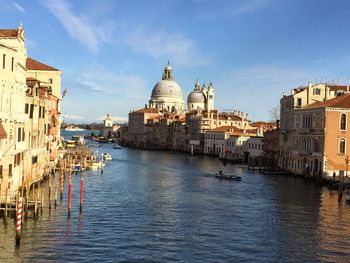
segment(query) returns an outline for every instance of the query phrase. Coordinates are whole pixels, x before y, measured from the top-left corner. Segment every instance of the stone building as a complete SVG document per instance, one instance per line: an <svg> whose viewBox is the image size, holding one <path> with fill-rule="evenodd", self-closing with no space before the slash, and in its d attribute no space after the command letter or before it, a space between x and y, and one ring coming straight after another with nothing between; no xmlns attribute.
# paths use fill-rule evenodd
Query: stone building
<svg viewBox="0 0 350 263"><path fill-rule="evenodd" d="M0 29L0 192L4 193L7 187L10 194L15 193L22 182L22 175L24 167L23 159L28 148L25 138L24 129L27 117L24 111L26 84L26 61L27 55L26 51L24 31L21 24L17 29Z"/></svg>
<svg viewBox="0 0 350 263"><path fill-rule="evenodd" d="M174 79L171 67L168 62L167 66L165 67L164 72L162 78L154 87L152 91L151 98L149 101L149 108L156 108L162 110L167 110L168 112L179 113L184 112L184 104L182 94L182 90L181 88Z"/></svg>
<svg viewBox="0 0 350 263"><path fill-rule="evenodd" d="M24 32L22 24L16 29L0 29L0 196L8 189L10 195L15 194L23 183L31 183L40 178L54 166L57 162L60 137L59 121L60 81L61 73L56 69L27 57Z"/></svg>
<svg viewBox="0 0 350 263"><path fill-rule="evenodd" d="M193 91L188 95L187 100L187 107L188 111L195 110L204 110L209 111L214 110L214 88L211 81L210 83L207 90L205 85L204 83L202 87L200 90L200 85L198 79L195 84L195 87Z"/></svg>
<svg viewBox="0 0 350 263"><path fill-rule="evenodd" d="M280 152L279 165L285 171L308 176L331 176L335 171L338 175L340 170L345 170L345 163L347 140L346 126L341 126L342 117L346 124L349 105L349 87L344 85L322 84L312 85L310 82L308 86L292 90L291 96L284 96L281 100L281 123L279 141Z"/></svg>

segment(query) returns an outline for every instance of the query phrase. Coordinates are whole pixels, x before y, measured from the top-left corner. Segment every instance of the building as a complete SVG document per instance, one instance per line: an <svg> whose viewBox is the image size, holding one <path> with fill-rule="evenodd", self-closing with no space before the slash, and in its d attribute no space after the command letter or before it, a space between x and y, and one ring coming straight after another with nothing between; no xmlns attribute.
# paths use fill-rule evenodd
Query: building
<svg viewBox="0 0 350 263"><path fill-rule="evenodd" d="M4 195L6 189L9 195L15 195L24 182L30 184L40 179L54 167L57 162L60 138L59 119L60 85L61 72L56 69L27 57L24 31L21 24L17 29L0 29L0 195Z"/></svg>
<svg viewBox="0 0 350 263"><path fill-rule="evenodd" d="M292 165L291 160L293 145L295 140L293 135L293 131L295 126L295 120L294 116L295 110L318 102L326 101L330 99L334 98L338 95L349 91L349 86L332 84L324 83L313 85L312 83L308 83L308 85L296 88L291 90L291 95L287 96L285 95L281 98L280 103L280 140L279 144L281 153L280 154L279 165L283 170L288 171Z"/></svg>
<svg viewBox="0 0 350 263"><path fill-rule="evenodd" d="M214 110L214 88L211 81L210 83L207 90L205 85L204 83L202 87L200 90L200 85L198 79L195 84L195 87L193 91L188 95L187 100L187 107L188 111L195 110L204 110L209 111Z"/></svg>
<svg viewBox="0 0 350 263"><path fill-rule="evenodd" d="M26 61L27 55L26 51L24 30L21 24L17 29L0 29L0 193L4 193L7 188L10 195L15 193L23 180L22 175L24 167L23 159L28 148L25 138L27 136L24 131L24 127L27 120L24 107L26 95Z"/></svg>
<svg viewBox="0 0 350 263"><path fill-rule="evenodd" d="M166 67L165 66L164 72L162 78L154 87L152 91L151 98L149 101L149 108L154 108L162 110L165 110L169 112L180 113L184 111L184 104L182 94L182 90L181 88L174 79L171 66L170 66L169 61Z"/></svg>
<svg viewBox="0 0 350 263"><path fill-rule="evenodd" d="M334 172L337 175L346 169L345 165L346 149L348 144L347 139L346 126L349 104L349 87L344 85L322 84L312 85L310 82L307 87L295 89L290 96L284 96L281 100L281 123L279 143L280 151L279 166L285 171L306 176L332 176Z"/></svg>
<svg viewBox="0 0 350 263"><path fill-rule="evenodd" d="M274 171L278 171L279 146L279 126L278 123L276 129L268 130L264 132L263 143L264 159L265 167L267 170Z"/></svg>

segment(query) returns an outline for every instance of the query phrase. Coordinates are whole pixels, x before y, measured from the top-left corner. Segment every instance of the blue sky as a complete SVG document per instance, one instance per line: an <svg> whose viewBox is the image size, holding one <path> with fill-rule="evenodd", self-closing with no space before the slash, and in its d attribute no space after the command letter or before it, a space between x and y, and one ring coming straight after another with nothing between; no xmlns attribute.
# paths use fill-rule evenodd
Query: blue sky
<svg viewBox="0 0 350 263"><path fill-rule="evenodd" d="M40 61L60 69L63 73L62 91L67 87L68 93L62 104L62 113L68 121L80 122L100 120L108 112L118 121L125 121L130 110L142 107L148 102L153 87L161 78L163 70L169 59L175 79L182 88L185 102L196 80L206 84L213 80L215 91L215 107L220 110L227 109L237 109L248 113L251 120L268 120L270 109L278 104L283 93L295 87L317 81L339 82L345 84L350 83L350 33L350 2L346 0L329 1L321 0L217 0L149 1L87 0L72 1L46 0L0 0L0 28L16 28L22 20L26 35L28 55Z"/></svg>

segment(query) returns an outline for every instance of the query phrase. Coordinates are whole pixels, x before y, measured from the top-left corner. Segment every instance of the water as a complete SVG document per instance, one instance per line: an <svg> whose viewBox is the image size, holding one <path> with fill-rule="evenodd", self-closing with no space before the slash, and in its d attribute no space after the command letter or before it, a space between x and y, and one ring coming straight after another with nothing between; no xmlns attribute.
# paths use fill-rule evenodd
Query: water
<svg viewBox="0 0 350 263"><path fill-rule="evenodd" d="M85 197L83 214L79 216L79 176L73 176L73 204L71 220L67 220L66 189L63 203L49 213L48 206L44 207L43 217L38 220L28 219L23 230L20 248L16 249L14 236L15 230L13 220L8 221L7 227L0 223L0 262L212 262L346 262L350 255L350 205L344 203L338 206L337 193L321 189L313 184L305 184L303 180L286 177L266 176L229 164L225 166L216 159L204 156L190 156L182 153L143 151L134 149L113 150L111 144L106 144L98 149L100 153L107 152L112 153L113 161L108 162L102 175L97 171L85 171ZM213 178L213 173L219 170L234 173L242 176L242 182L223 181Z"/></svg>

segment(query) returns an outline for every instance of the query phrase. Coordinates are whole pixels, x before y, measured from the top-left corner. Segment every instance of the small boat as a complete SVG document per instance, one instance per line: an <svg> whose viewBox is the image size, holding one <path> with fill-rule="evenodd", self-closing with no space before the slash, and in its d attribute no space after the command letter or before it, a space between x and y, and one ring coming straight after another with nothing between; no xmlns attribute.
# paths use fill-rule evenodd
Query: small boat
<svg viewBox="0 0 350 263"><path fill-rule="evenodd" d="M215 174L215 178L219 179L222 180L220 179L229 180L240 181L242 177L240 176L238 176L234 174L225 174L220 171L218 171L220 172Z"/></svg>
<svg viewBox="0 0 350 263"><path fill-rule="evenodd" d="M103 153L103 155L102 155L104 160L112 160L112 156L108 153Z"/></svg>
<svg viewBox="0 0 350 263"><path fill-rule="evenodd" d="M350 188L346 188L345 191L345 200L348 202L350 202Z"/></svg>
<svg viewBox="0 0 350 263"><path fill-rule="evenodd" d="M91 164L91 169L95 170L97 169L101 169L106 165L101 161L93 161Z"/></svg>
<svg viewBox="0 0 350 263"><path fill-rule="evenodd" d="M113 144L113 149L121 149L122 147L121 146L117 144Z"/></svg>

